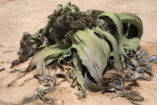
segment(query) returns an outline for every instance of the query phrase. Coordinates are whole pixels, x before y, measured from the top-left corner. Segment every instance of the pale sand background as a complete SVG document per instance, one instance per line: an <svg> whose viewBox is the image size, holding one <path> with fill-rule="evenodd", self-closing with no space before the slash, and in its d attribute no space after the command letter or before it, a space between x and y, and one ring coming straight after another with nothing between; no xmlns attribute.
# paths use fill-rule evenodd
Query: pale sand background
<svg viewBox="0 0 157 105"><path fill-rule="evenodd" d="M17 86L25 79L32 76L33 72L30 73L22 79L17 82L13 87L7 87L8 83L17 76L17 73L8 75L10 68L10 62L18 57L16 53L18 51L20 38L25 31L32 33L34 33L38 30L46 25L47 21L47 16L52 13L55 8L57 4L61 3L64 4L70 0L8 0L0 0L0 68L5 67L6 71L0 72L0 105L9 105L9 103L14 103L21 102L22 98L27 96L31 96L36 88L39 87L38 81L34 79L27 83L23 87ZM134 13L141 17L144 27L144 34L142 38L141 45L144 48L151 54L157 54L157 0L88 0L90 1L84 0L71 0L71 2L79 6L81 10L94 9L98 9L106 11L119 12L117 13L124 12L129 12ZM110 98L113 94L107 93L103 94L95 93L89 93L86 99L81 100L77 100L75 93L77 89L72 89L69 84L70 83L66 82L56 88L58 89L53 93L49 95L56 98L59 105L63 99L65 105L133 105L129 101L124 98L116 98L111 101ZM141 105L157 105L157 72L156 74L157 69L157 65L153 65L155 76L153 80L149 82L147 81L140 81L140 87L134 88L142 93L141 94L145 97L145 101ZM17 67L24 70L27 66L29 62L27 62ZM39 101L34 103L28 105L44 105Z"/></svg>

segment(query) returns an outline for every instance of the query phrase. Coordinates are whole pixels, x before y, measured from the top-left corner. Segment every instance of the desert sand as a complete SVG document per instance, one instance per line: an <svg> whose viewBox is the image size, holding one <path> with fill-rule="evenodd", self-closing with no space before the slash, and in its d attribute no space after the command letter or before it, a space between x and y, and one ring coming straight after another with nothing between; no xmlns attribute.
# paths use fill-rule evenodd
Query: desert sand
<svg viewBox="0 0 157 105"><path fill-rule="evenodd" d="M21 102L24 97L32 96L36 88L40 86L37 80L33 79L28 82L23 86L19 86L25 79L33 76L34 70L21 79L16 82L13 87L8 87L7 84L17 77L18 73L10 74L9 71L11 70L10 65L11 61L17 58L17 52L19 47L19 43L20 39L25 31L32 34L34 33L47 24L47 16L52 13L58 3L64 4L68 2L69 0L5 0L0 0L0 68L5 68L5 70L0 73L0 105L10 105L13 103L17 103ZM142 19L144 28L144 33L141 42L141 47L148 51L150 55L157 54L157 12L157 0L70 0L73 4L74 2L83 11L90 9L99 9L105 11L118 12L116 13L124 12L128 12L136 14ZM133 105L127 99L120 97L111 100L113 93L104 93L104 94L88 92L87 97L84 99L78 100L75 94L77 92L77 88L71 88L69 82L65 82L58 86L57 86L55 91L47 95L55 98L57 105L63 105L61 104L68 105ZM157 105L157 64L153 64L154 73L154 77L152 81L139 81L140 86L133 89L138 90L145 99L141 104L144 105ZM26 69L29 61L14 67L24 70ZM38 101L28 104L29 105L46 105L38 100Z"/></svg>

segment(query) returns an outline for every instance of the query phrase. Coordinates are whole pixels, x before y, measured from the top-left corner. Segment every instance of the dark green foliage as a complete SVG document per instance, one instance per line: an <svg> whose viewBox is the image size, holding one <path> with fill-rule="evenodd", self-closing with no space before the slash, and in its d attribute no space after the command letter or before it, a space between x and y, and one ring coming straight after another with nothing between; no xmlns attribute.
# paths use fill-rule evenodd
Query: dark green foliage
<svg viewBox="0 0 157 105"><path fill-rule="evenodd" d="M58 5L58 10L54 10L54 12L53 14L48 16L49 20L47 25L42 32L42 34L46 36L49 41L55 41L57 43L63 40L69 41L71 41L67 39L71 39L73 34L74 33L78 30L81 30L86 28L86 27L90 28L95 27L97 23L96 22L96 17L102 13L102 11L95 10L91 10L91 13L88 13L80 12L78 7L75 5L70 4L72 3L68 3L64 8L62 5Z"/></svg>
<svg viewBox="0 0 157 105"><path fill-rule="evenodd" d="M96 26L96 22L93 18L93 17L89 15L86 15L77 20L72 22L70 25L70 28L75 31L76 30L77 31L78 30L82 30L86 28L86 27L91 28Z"/></svg>

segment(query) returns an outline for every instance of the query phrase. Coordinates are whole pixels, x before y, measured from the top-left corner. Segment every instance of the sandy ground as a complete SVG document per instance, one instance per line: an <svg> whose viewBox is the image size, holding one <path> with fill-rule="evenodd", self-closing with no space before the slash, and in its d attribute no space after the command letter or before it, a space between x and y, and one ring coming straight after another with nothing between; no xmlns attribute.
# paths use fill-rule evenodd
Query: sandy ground
<svg viewBox="0 0 157 105"><path fill-rule="evenodd" d="M70 0L0 0L0 68L6 67L5 68L4 72L0 72L0 105L9 105L12 103L18 103L22 101L23 97L31 96L36 88L39 87L38 81L34 79L28 82L23 86L19 86L23 81L25 79L33 76L34 71L30 73L23 78L17 81L13 87L7 87L7 85L10 81L16 77L18 73L13 74L9 74L10 68L10 62L16 58L17 58L17 53L19 46L19 42L23 32L28 31L26 32L34 33L42 27L46 26L47 20L47 16L53 12L53 9L55 9L57 4L61 3L64 4ZM71 0L71 2L79 6L81 10L94 9L98 9L106 11L119 12L117 13L124 12L129 12L134 13L141 17L143 22L144 28L144 34L141 42L141 46L148 51L150 55L157 54L157 34L156 36L157 30L157 0L89 0L91 1L83 0ZM60 105L64 102L64 105L132 105L129 101L124 98L119 97L112 100L110 99L113 94L107 93L103 94L95 93L88 93L87 98L80 100L78 100L75 94L77 89L72 89L69 82L65 82L60 85L54 93L48 95L57 99L57 104ZM134 89L139 91L145 97L145 101L141 105L157 105L157 65L154 64L153 66L155 74L153 80L149 82L147 81L140 81L140 87ZM29 62L24 63L15 68L18 68L25 70ZM28 105L44 105L42 102L38 101L30 104Z"/></svg>

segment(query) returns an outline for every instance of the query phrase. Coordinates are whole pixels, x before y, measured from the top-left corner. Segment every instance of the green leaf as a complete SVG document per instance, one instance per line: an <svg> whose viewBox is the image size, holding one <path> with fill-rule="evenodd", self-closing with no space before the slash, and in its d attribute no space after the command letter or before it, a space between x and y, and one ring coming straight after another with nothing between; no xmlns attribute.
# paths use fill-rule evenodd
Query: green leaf
<svg viewBox="0 0 157 105"><path fill-rule="evenodd" d="M27 69L29 71L36 67L37 67L37 72L40 74L46 74L44 73L48 74L48 72L45 67L46 66L52 62L57 59L61 56L67 51L70 46L69 44L61 45L57 44L59 45L53 45L48 47L44 49L40 52L35 55L32 59Z"/></svg>
<svg viewBox="0 0 157 105"><path fill-rule="evenodd" d="M122 46L123 44L123 49L132 50L137 51L137 50L140 45L140 39L135 37L136 38L128 39L124 37L123 36Z"/></svg>
<svg viewBox="0 0 157 105"><path fill-rule="evenodd" d="M106 40L100 38L95 35L93 30L86 28L86 29L82 31L80 30L75 33L74 38L73 44L72 47L77 50L77 54L78 54L81 60L83 65L87 68L90 74L94 79L97 83L99 85L101 85L102 75L108 63L109 55L110 57L110 48Z"/></svg>
<svg viewBox="0 0 157 105"><path fill-rule="evenodd" d="M127 29L127 33L125 34L121 40L121 43L123 47L123 49L127 49L127 50L131 49L136 51L139 46L141 37L142 37L143 31L143 27L141 19L137 16L133 14L129 13L122 13L118 14L118 16L122 22L124 24L122 25L127 24L128 27L126 27L124 26L125 29ZM137 29L137 33L133 33L135 32L132 32L136 30L131 29L131 25L132 25ZM127 38L128 37L130 38Z"/></svg>
<svg viewBox="0 0 157 105"><path fill-rule="evenodd" d="M123 30L123 26L122 23L119 18L115 13L110 12L107 12L103 13L98 17L103 19L103 17L109 17L113 22L116 27L116 29L118 36L117 38L119 38L118 41L122 39L123 33L122 34ZM105 21L105 20L104 19L104 21ZM115 35L114 34L114 36L115 36Z"/></svg>
<svg viewBox="0 0 157 105"><path fill-rule="evenodd" d="M76 80L77 82L80 86L82 90L85 90L84 83L84 78L82 72L83 74L83 71L81 61L79 58L79 57L75 51L73 54L73 67L74 65L73 73L74 75L73 80Z"/></svg>
<svg viewBox="0 0 157 105"><path fill-rule="evenodd" d="M118 16L122 22L123 23L129 24L128 23L135 25L133 26L137 26L136 27L138 31L138 35L137 36L140 40L143 33L143 25L141 19L137 16L133 14L129 13L121 13L119 14L118 15Z"/></svg>
<svg viewBox="0 0 157 105"><path fill-rule="evenodd" d="M101 35L101 36L104 40L106 38L111 44L113 48L114 63L114 67L118 70L122 70L122 68L119 55L119 50L117 42L115 38L116 37L112 37L114 36L108 32L103 30L99 27L95 27L97 28L94 28L94 31L100 35Z"/></svg>
<svg viewBox="0 0 157 105"><path fill-rule="evenodd" d="M112 34L114 37L115 35L115 37L118 42L117 42L119 50L119 53L125 55L126 55L124 51L123 50L122 39L124 35L123 34L123 25L121 21L117 15L117 14L111 12L107 12L103 13L98 17L103 19L105 20L103 21L108 21L106 20L105 19L104 17L107 17L112 20L113 24L114 24L116 28L115 32L116 30L116 33Z"/></svg>

